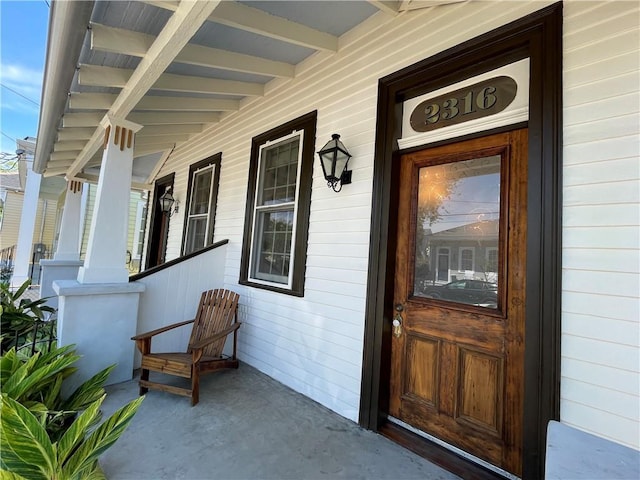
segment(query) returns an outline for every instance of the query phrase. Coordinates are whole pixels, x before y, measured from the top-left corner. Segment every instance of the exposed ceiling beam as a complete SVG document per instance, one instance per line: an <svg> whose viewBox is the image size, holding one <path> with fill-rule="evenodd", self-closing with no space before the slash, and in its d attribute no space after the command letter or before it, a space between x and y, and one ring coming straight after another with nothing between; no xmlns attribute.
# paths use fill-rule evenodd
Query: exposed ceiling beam
<svg viewBox="0 0 640 480"><path fill-rule="evenodd" d="M79 173L74 177L68 179L70 180L74 180L83 182L87 182L97 184L99 180L99 176L90 174L83 173ZM153 186L149 184L132 181L130 186L135 189L142 190L148 190L146 191L152 190Z"/></svg>
<svg viewBox="0 0 640 480"><path fill-rule="evenodd" d="M414 10L425 8L456 3L465 2L474 0L402 0L399 10L401 11Z"/></svg>
<svg viewBox="0 0 640 480"><path fill-rule="evenodd" d="M167 143L165 144L149 145L137 147L134 150L134 157L138 157L146 155L153 153L163 152L164 151L169 151L175 147L175 143Z"/></svg>
<svg viewBox="0 0 640 480"><path fill-rule="evenodd" d="M150 96L146 96L139 101L136 107L137 110L148 110L153 111L157 110L172 111L201 111L205 112L216 111L235 111L239 109L239 100L208 98L182 97ZM120 95L101 93L71 93L69 101L69 107L73 109L110 110Z"/></svg>
<svg viewBox="0 0 640 480"><path fill-rule="evenodd" d="M72 151L75 150L80 151L84 148L85 142L81 141L64 141L58 142L54 145L54 152Z"/></svg>
<svg viewBox="0 0 640 480"><path fill-rule="evenodd" d="M70 141L85 140L90 139L93 134L95 130L94 128L67 128L59 131L58 134L58 142Z"/></svg>
<svg viewBox="0 0 640 480"><path fill-rule="evenodd" d="M107 116L118 119L124 119L136 106L148 91L181 51L221 1L212 0L207 2L181 2L179 7L167 22L158 36L145 54L124 88L110 107ZM102 144L104 127L99 124L90 140L67 172L67 177L72 177L76 175L98 150Z"/></svg>
<svg viewBox="0 0 640 480"><path fill-rule="evenodd" d="M73 162L80 152L80 150L75 150L68 152L53 152L51 155L51 161L47 165L54 167L59 167L62 165L52 165L55 163L66 163L68 167Z"/></svg>
<svg viewBox="0 0 640 480"><path fill-rule="evenodd" d="M166 112L160 111L152 113L138 112L135 111L128 115L127 119L136 123L141 124L146 126L151 125L180 124L206 124L220 122L220 112Z"/></svg>
<svg viewBox="0 0 640 480"><path fill-rule="evenodd" d="M152 90L159 90L181 92L211 94L249 96L262 96L264 92L264 84L247 82L181 75L169 74L165 73L161 75L157 82L153 85ZM79 85L120 88L124 87L134 70L84 64L80 66L78 79Z"/></svg>
<svg viewBox="0 0 640 480"><path fill-rule="evenodd" d="M65 174L67 171L69 167L57 167L55 168L48 168L43 172L43 176L46 177L51 177Z"/></svg>
<svg viewBox="0 0 640 480"><path fill-rule="evenodd" d="M185 46L183 50L175 57L174 61L187 64L229 70L275 77L293 78L295 66L287 63L267 59L198 45L191 44ZM109 27L97 24L92 24L91 36L92 40L92 49L109 52L140 57L144 57L156 38L151 35L143 34L128 30Z"/></svg>
<svg viewBox="0 0 640 480"><path fill-rule="evenodd" d="M268 13L262 10L244 5L236 2L226 1L221 3L208 20L217 23L290 43L317 50L336 52L338 48L338 37L289 20ZM178 2L152 1L146 2L162 8L173 10L177 8Z"/></svg>
<svg viewBox="0 0 640 480"><path fill-rule="evenodd" d="M66 113L62 118L62 124L63 128L76 127L97 127L104 116L104 112L90 112L84 113Z"/></svg>
<svg viewBox="0 0 640 480"><path fill-rule="evenodd" d="M202 124L215 123L220 120L220 114L216 112L156 112L152 113L138 112L134 111L127 116L127 120L143 125L186 124ZM104 112L84 112L80 113L68 113L63 116L63 128L76 127L97 127L104 116Z"/></svg>
<svg viewBox="0 0 640 480"><path fill-rule="evenodd" d="M392 0L368 0L368 2L380 10L386 13L393 15L397 15L399 12L400 6L402 3L402 1Z"/></svg>
<svg viewBox="0 0 640 480"><path fill-rule="evenodd" d="M140 138L157 136L191 134L200 133L203 128L203 124L182 124L174 125L168 124L166 125L162 125L146 126L136 134L136 139Z"/></svg>
<svg viewBox="0 0 640 480"><path fill-rule="evenodd" d="M189 135L185 134L178 134L174 135L154 136L140 137L136 136L135 145L140 147L152 145L171 143L178 143L186 141L189 139Z"/></svg>

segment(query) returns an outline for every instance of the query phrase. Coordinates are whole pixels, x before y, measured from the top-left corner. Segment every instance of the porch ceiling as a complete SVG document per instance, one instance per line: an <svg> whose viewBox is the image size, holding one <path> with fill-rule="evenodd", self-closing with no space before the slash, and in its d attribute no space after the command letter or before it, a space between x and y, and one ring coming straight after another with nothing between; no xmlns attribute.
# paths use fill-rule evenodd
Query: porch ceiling
<svg viewBox="0 0 640 480"><path fill-rule="evenodd" d="M295 77L297 64L318 51L338 52L339 37L377 12L394 15L403 10L454 2L458 0L360 1L246 1L190 2L148 0L141 1L95 1L90 14L90 21L80 47L77 43L83 31L76 31L75 43L76 57L69 59L70 53L59 47L61 34L53 28L60 17L71 15L61 7L52 9L41 117L33 169L47 177L58 176L95 182L101 159L100 147L104 129L100 124L106 114L116 119L125 118L144 126L136 138L134 153L134 187L148 188L169 152L210 125L224 120L225 116L242 108L244 99L263 95L266 84L275 79ZM66 65L66 83L54 77L61 64Z"/></svg>

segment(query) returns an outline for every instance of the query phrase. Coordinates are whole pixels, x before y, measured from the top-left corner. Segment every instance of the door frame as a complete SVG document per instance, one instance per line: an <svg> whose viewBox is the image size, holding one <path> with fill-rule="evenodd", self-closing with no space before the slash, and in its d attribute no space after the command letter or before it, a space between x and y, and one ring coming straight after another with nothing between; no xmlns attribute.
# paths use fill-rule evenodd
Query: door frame
<svg viewBox="0 0 640 480"><path fill-rule="evenodd" d="M376 432L385 428L388 406L391 326L395 264L395 218L398 202L398 156L425 146L399 151L397 141L401 137L402 103L406 100L527 57L530 61L530 82L529 118L527 122L431 144L430 147L522 127L529 128L528 217L526 296L524 407L523 478L539 478L543 477L547 422L559 419L561 263L562 119L562 2L547 7L387 76L379 79L370 246L359 424Z"/></svg>
<svg viewBox="0 0 640 480"><path fill-rule="evenodd" d="M159 207L159 199L169 186L173 190L175 173L171 173L155 181L153 195L151 201L151 210L149 225L149 235L147 241L147 246L145 266L145 270L162 263L155 263L154 256L164 242L164 248L163 257L166 253L166 245L168 237L168 227L163 231L162 224L164 217ZM165 239L159 237L164 233Z"/></svg>

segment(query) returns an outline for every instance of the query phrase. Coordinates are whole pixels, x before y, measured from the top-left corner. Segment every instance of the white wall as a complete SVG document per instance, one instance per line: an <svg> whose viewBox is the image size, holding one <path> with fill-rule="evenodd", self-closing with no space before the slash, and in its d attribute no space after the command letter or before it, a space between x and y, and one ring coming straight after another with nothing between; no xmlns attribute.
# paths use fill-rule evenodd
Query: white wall
<svg viewBox="0 0 640 480"><path fill-rule="evenodd" d="M146 290L140 296L136 334L147 332L171 324L194 318L203 291L223 287L223 277L227 246L223 245L214 249L135 281L144 285ZM154 337L152 344L152 352L186 351L191 332L191 326L185 326ZM134 366L139 368L140 356L137 350Z"/></svg>
<svg viewBox="0 0 640 480"><path fill-rule="evenodd" d="M561 418L563 422L636 448L640 448L640 300L640 158L640 93L640 4L636 2L593 2L565 1L564 44L564 133L562 351Z"/></svg>
<svg viewBox="0 0 640 480"><path fill-rule="evenodd" d="M223 152L215 240L229 239L224 285L241 293L243 327L239 335L241 359L352 420L357 420L360 392L378 78L537 10L552 2L472 2L407 12L393 19L380 13L341 39L339 54L320 53L298 66L294 80L269 83L265 97L247 101L241 112L229 114L220 126L213 126L174 152L159 176L176 171L174 192L184 203L189 165L217 152ZM638 128L638 14L636 2L567 2L565 29L565 189L564 194L562 419L572 425L638 448ZM316 151L335 133L340 133L352 156L353 182L337 194L327 188L318 164L315 160L304 299L238 286L251 138L313 109L318 109ZM184 208L172 218L167 259L179 256Z"/></svg>

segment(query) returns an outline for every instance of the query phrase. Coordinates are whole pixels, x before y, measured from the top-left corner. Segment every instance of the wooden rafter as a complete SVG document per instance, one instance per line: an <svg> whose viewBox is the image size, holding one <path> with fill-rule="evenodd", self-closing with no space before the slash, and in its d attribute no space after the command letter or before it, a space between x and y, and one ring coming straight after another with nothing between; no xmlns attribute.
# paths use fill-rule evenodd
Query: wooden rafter
<svg viewBox="0 0 640 480"><path fill-rule="evenodd" d="M306 47L311 49L335 52L338 48L338 37L289 20L268 13L262 10L231 1L223 1L208 19L210 21L289 43ZM176 10L178 3L173 1L158 1L150 0L146 2L165 9Z"/></svg>
<svg viewBox="0 0 640 480"><path fill-rule="evenodd" d="M153 85L152 90L209 94L248 96L262 96L264 92L264 85L259 83L245 82L193 76L169 74L165 73L161 75L157 82ZM92 65L80 65L78 80L79 85L122 88L135 70Z"/></svg>
<svg viewBox="0 0 640 480"><path fill-rule="evenodd" d="M294 65L283 62L275 61L259 57L231 52L219 49L190 44L185 46L183 50L174 58L176 62L212 68L216 68L275 77L293 78L294 74ZM106 26L93 23L91 31L93 49L103 51L139 57L144 57L155 40L154 36Z"/></svg>
<svg viewBox="0 0 640 480"><path fill-rule="evenodd" d="M132 111L169 65L182 50L191 38L218 5L220 1L209 1L207 2L181 2L178 8L149 48L125 86L110 107L108 113L112 118L123 119ZM98 126L82 151L73 163L67 173L67 177L74 177L91 158L100 147L103 140L103 127Z"/></svg>
<svg viewBox="0 0 640 480"><path fill-rule="evenodd" d="M199 111L203 112L220 111L236 111L239 107L239 100L211 98L179 97L153 96L146 96L138 102L136 108L139 110L156 111L191 111L195 112ZM70 108L80 110L84 109L93 110L110 110L115 101L119 98L119 95L102 93L71 93L69 103Z"/></svg>

